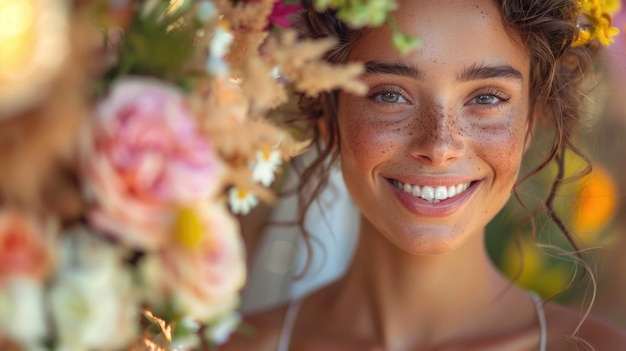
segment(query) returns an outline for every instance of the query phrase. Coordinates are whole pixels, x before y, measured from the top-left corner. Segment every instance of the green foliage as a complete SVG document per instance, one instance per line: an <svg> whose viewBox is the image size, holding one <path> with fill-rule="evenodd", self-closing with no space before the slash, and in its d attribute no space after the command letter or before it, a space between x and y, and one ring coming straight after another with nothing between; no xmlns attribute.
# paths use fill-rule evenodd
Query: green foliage
<svg viewBox="0 0 626 351"><path fill-rule="evenodd" d="M200 25L193 17L189 15L193 1L189 0L181 2L176 9L172 8L169 1L161 0L153 8L139 16L135 16L123 36L122 41L119 46L119 62L113 73L113 78L131 74L138 74L151 76L156 78L176 81L181 79L181 69L189 59L194 51L194 38Z"/></svg>
<svg viewBox="0 0 626 351"><path fill-rule="evenodd" d="M420 45L420 41L417 37L405 34L398 26L390 12L398 8L396 1L392 0L317 0L313 2L317 11L322 11L330 8L337 11L337 18L354 28L361 28L367 26L377 27L387 22L390 26L392 30L392 40L395 46L402 55L406 54Z"/></svg>

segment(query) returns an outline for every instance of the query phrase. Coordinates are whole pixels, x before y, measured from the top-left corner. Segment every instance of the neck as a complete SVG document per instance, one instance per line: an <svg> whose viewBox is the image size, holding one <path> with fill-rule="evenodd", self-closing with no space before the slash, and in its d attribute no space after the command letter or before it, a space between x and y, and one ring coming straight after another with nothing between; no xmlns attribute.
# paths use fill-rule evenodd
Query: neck
<svg viewBox="0 0 626 351"><path fill-rule="evenodd" d="M483 321L493 320L496 305L511 302L506 291L517 293L517 305L520 305L520 292L511 286L511 282L501 276L490 262L483 243L484 233L473 233L466 242L449 253L434 255L412 255L395 246L374 229L366 220L362 220L360 240L354 260L345 277L337 286L334 307L352 317L357 334L373 336L388 349L405 349L407 344L415 344L417 334L422 345L435 344L464 335L475 335L477 328L485 327Z"/></svg>

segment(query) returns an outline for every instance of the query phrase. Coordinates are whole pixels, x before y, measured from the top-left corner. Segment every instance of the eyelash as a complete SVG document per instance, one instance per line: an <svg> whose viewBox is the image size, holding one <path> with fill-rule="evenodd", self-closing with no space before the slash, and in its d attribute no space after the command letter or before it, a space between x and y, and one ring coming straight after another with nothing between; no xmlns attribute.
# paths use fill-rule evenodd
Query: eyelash
<svg viewBox="0 0 626 351"><path fill-rule="evenodd" d="M378 103L388 105L392 105L398 103L398 104L409 103L409 99L405 97L405 91L401 88L397 86L393 85L382 85L374 88L368 93L367 98L373 100ZM397 103L386 102L379 99L383 94L396 94L401 98L405 100L405 102L395 102Z"/></svg>
<svg viewBox="0 0 626 351"><path fill-rule="evenodd" d="M477 92L474 96L468 103L469 104L477 106L480 108L488 109L499 108L503 104L509 101L512 96L500 88L493 87L489 87L484 89ZM483 96L490 96L499 100L492 104L481 104L474 101Z"/></svg>
<svg viewBox="0 0 626 351"><path fill-rule="evenodd" d="M488 87L476 92L471 100L466 105L472 105L482 109L489 109L500 108L502 104L504 104L510 100L511 95L502 89L495 87ZM384 105L409 104L409 99L405 97L405 91L401 88L395 85L382 85L374 88L368 93L367 98ZM405 101L403 102L386 102L381 100L382 94L395 94ZM499 101L489 104L481 104L474 101L483 96L491 96Z"/></svg>

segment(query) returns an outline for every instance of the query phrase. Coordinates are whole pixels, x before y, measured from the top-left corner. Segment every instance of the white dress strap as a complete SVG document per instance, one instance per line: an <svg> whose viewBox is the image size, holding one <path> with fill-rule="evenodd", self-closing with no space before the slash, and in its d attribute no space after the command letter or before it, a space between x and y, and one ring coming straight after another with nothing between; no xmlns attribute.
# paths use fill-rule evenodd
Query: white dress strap
<svg viewBox="0 0 626 351"><path fill-rule="evenodd" d="M301 303L300 299L289 302L283 325L279 339L278 347L277 351L288 351L292 333Z"/></svg>
<svg viewBox="0 0 626 351"><path fill-rule="evenodd" d="M540 329L540 344L539 351L546 351L547 343L547 327L545 313L543 307L543 302L538 294L534 292L529 292L530 295L534 303L536 311Z"/></svg>

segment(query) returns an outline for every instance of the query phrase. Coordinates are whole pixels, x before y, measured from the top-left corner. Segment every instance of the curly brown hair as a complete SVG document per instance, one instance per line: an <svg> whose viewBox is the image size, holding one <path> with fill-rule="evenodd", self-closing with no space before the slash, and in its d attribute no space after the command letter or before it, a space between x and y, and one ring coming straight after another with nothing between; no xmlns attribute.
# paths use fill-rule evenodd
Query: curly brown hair
<svg viewBox="0 0 626 351"><path fill-rule="evenodd" d="M543 169L554 160L559 168L543 206L550 219L556 224L577 253L578 247L563 222L553 210L553 202L559 188L566 180L564 176L564 155L567 150L583 156L575 144L575 138L578 133L582 111L582 102L586 94L583 89L584 78L591 68L591 56L597 51L598 45L592 42L584 46L572 46L580 32L577 23L580 12L580 2L576 0L497 0L505 26L511 35L521 39L528 52L531 61L530 74L530 125L547 124L553 133L550 149L545 159L520 179L513 189L514 196L521 202L517 192L518 185ZM331 91L314 98L302 96L298 105L303 113L298 123L304 122L311 132L318 155L314 161L305 167L295 164L294 168L300 172L301 180L298 189L300 197L300 209L299 224L308 243L309 238L304 227L305 214L321 190L327 185L329 172L339 155L339 136L337 119L338 91ZM352 45L367 29L353 29L336 19L334 11L317 12L312 8L306 8L297 26L302 36L310 38L334 38L338 44L326 54L325 59L331 63L343 63L347 58ZM534 129L529 128L527 139ZM583 173L590 172L590 165ZM530 211L529 218L534 225Z"/></svg>

